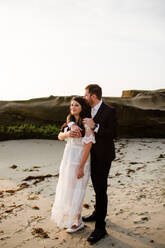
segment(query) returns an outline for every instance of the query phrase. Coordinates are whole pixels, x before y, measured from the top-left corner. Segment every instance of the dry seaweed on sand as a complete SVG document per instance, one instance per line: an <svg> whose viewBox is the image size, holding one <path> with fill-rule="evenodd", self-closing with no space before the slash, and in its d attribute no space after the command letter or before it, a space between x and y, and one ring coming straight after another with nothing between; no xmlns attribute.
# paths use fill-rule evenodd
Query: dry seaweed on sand
<svg viewBox="0 0 165 248"><path fill-rule="evenodd" d="M29 185L25 183L24 183L20 185L19 186L19 187L15 189L11 189L5 190L0 191L0 197L3 197L4 195L4 193L8 193L12 195L16 192L19 191L23 190L25 188L29 187Z"/></svg>
<svg viewBox="0 0 165 248"><path fill-rule="evenodd" d="M36 205L32 207L32 209L39 210L40 208Z"/></svg>
<svg viewBox="0 0 165 248"><path fill-rule="evenodd" d="M29 181L34 180L36 181L32 184L36 184L40 182L45 180L45 178L56 177L58 177L59 174L54 175L48 174L46 175L33 176L29 176L22 180L25 181Z"/></svg>
<svg viewBox="0 0 165 248"><path fill-rule="evenodd" d="M13 164L13 165L10 166L10 168L15 169L19 166Z"/></svg>
<svg viewBox="0 0 165 248"><path fill-rule="evenodd" d="M33 229L32 233L31 231L32 235L36 235L36 237L45 238L49 238L48 233L47 235L47 231L46 233L42 228L38 227L39 228L33 228Z"/></svg>
<svg viewBox="0 0 165 248"><path fill-rule="evenodd" d="M5 213L10 213L15 209L20 207L24 204L15 205L15 204L8 209L1 213L1 215Z"/></svg>

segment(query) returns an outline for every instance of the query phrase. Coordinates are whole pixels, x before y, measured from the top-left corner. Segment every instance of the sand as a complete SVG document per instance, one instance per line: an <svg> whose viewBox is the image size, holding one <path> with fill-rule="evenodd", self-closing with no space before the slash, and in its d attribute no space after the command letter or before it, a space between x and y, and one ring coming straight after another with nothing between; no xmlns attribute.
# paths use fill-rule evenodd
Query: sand
<svg viewBox="0 0 165 248"><path fill-rule="evenodd" d="M17 140L0 142L0 247L5 248L16 248L21 247L25 248L36 247L44 248L91 247L86 240L88 236L94 228L94 223L86 224L85 229L73 234L66 233L65 230L61 230L50 220L51 208L53 203L58 176L59 166L63 151L65 142L49 140ZM133 248L164 248L165 246L165 143L165 139L121 139L116 142L116 148L117 156L112 165L108 180L108 214L106 219L108 236L92 246L98 247ZM94 194L91 181L89 182L84 202L83 215L87 215L92 212L94 203Z"/></svg>

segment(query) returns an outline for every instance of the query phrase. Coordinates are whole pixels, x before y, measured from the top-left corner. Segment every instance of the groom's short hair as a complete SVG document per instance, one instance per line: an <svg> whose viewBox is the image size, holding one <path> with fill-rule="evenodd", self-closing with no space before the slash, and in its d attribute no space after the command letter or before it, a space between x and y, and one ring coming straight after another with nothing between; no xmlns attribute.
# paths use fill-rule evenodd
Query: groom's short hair
<svg viewBox="0 0 165 248"><path fill-rule="evenodd" d="M86 86L85 89L88 90L90 95L91 95L95 94L98 99L101 100L102 94L102 89L99 85L95 84L90 84Z"/></svg>

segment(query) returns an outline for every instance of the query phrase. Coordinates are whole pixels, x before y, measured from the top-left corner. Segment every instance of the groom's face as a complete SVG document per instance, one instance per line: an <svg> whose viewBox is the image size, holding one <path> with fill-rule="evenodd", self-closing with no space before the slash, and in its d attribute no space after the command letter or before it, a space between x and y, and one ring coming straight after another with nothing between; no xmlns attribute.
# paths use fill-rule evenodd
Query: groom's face
<svg viewBox="0 0 165 248"><path fill-rule="evenodd" d="M94 103L93 96L91 95L90 94L88 90L89 89L85 89L85 92L84 97L87 101L91 107L95 104Z"/></svg>

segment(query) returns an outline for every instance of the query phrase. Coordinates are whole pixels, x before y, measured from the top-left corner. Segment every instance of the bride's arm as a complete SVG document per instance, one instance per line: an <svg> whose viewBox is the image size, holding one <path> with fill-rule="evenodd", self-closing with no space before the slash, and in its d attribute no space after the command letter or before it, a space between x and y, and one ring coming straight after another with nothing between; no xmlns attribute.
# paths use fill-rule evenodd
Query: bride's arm
<svg viewBox="0 0 165 248"><path fill-rule="evenodd" d="M70 133L70 130L66 132L60 132L58 136L59 141L60 140L64 140L69 137Z"/></svg>
<svg viewBox="0 0 165 248"><path fill-rule="evenodd" d="M84 142L84 147L82 156L81 161L79 165L77 174L77 178L80 178L84 176L84 167L88 157L93 143L95 143L95 138L93 130L91 130L91 128L86 124L84 125L85 129L85 135L82 139L83 144Z"/></svg>
<svg viewBox="0 0 165 248"><path fill-rule="evenodd" d="M79 179L84 176L84 167L90 152L92 146L92 142L90 142L86 144L85 142L82 156L81 161L78 168L77 177Z"/></svg>

